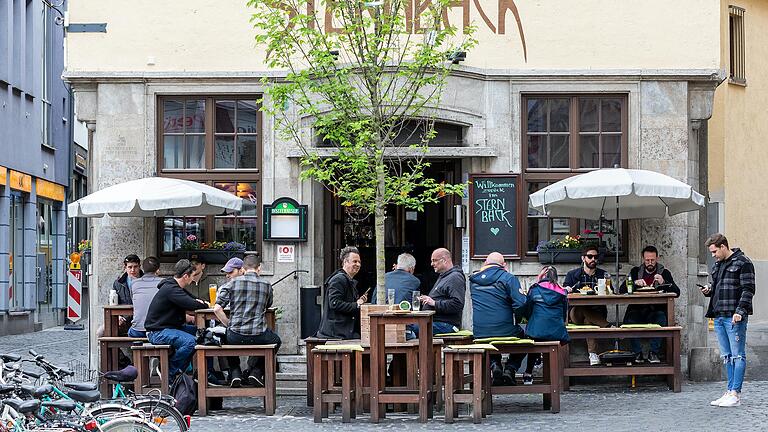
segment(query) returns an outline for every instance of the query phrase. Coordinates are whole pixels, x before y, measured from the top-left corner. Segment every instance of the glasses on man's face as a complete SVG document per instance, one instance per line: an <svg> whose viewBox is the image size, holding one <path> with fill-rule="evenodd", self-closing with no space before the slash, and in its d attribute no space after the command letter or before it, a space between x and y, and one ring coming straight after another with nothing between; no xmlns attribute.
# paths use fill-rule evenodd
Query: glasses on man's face
<svg viewBox="0 0 768 432"><path fill-rule="evenodd" d="M585 258L592 260L597 259L598 255L592 254L587 254L583 256L587 257Z"/></svg>
<svg viewBox="0 0 768 432"><path fill-rule="evenodd" d="M431 263L436 263L440 261L444 260L444 258L439 258L437 259L431 259Z"/></svg>

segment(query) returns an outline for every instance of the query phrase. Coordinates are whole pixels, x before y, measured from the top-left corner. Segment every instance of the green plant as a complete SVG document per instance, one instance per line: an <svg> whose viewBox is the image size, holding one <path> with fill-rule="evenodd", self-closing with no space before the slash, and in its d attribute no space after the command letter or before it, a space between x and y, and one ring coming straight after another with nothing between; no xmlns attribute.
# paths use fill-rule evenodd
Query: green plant
<svg viewBox="0 0 768 432"><path fill-rule="evenodd" d="M537 247L537 251L544 249L569 249L580 250L589 245L597 246L597 240L583 238L579 235L572 236L567 234L564 238L552 239L548 241L541 241Z"/></svg>

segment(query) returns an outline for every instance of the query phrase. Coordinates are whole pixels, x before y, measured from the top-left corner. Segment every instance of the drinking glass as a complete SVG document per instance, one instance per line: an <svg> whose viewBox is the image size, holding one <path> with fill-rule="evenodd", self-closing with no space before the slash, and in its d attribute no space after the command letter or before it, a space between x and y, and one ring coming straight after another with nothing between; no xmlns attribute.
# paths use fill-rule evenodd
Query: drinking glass
<svg viewBox="0 0 768 432"><path fill-rule="evenodd" d="M420 305L421 303L419 298L421 294L417 291L412 292L411 309L413 311L419 311L420 309Z"/></svg>
<svg viewBox="0 0 768 432"><path fill-rule="evenodd" d="M212 283L213 284L209 284L209 296L211 305L215 304L217 297L217 285Z"/></svg>
<svg viewBox="0 0 768 432"><path fill-rule="evenodd" d="M387 290L387 304L392 305L394 305L395 301L395 291L394 289L391 289Z"/></svg>

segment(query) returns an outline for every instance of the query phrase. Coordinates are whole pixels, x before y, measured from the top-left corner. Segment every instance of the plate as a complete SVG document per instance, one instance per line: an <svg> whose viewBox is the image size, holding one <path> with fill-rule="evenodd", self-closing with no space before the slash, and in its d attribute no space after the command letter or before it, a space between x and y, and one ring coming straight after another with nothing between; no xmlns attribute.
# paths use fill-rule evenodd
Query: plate
<svg viewBox="0 0 768 432"><path fill-rule="evenodd" d="M657 289L656 289L652 287L641 287L643 288L638 288L633 291L638 292L644 292L648 293L653 292L657 292Z"/></svg>

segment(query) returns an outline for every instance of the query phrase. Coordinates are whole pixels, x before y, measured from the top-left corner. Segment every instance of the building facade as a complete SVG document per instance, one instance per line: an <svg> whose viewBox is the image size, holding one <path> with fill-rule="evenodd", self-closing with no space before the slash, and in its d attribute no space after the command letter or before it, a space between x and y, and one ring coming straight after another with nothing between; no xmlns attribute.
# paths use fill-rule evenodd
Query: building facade
<svg viewBox="0 0 768 432"><path fill-rule="evenodd" d="M142 0L115 16L108 1L84 0L71 7L70 22L107 22L107 34L69 34L66 78L74 88L79 119L93 126L93 146L89 149L94 191L127 180L156 175L203 181L249 198L247 209L232 218L102 219L93 222L93 263L91 316L98 321L98 308L107 302L108 288L121 269L121 258L129 253L156 254L170 264L182 237L191 233L209 240L238 240L263 258L263 274L275 280L297 269L309 273L275 285L275 303L284 310L277 326L284 342L282 353L297 353L300 336L299 299L302 285L318 285L338 265L337 252L348 243L363 249L362 288L372 283L372 224L362 216L344 208L318 184L299 180L299 148L276 135L273 120L258 110L258 101L265 88L263 77L278 78L282 73L265 68L263 47L254 46L248 10L238 1L189 3L182 9ZM516 226L511 270L527 283L539 272L536 245L544 240L594 228L597 221L549 219L527 209L527 195L558 179L597 168L619 166L656 170L683 181L706 194L702 173L706 172L706 136L699 132L710 117L714 91L721 81L718 1L641 2L561 1L495 1L462 2L448 12L451 22L477 25L479 44L449 79L443 98L429 109L437 116L438 138L426 155L432 163L429 174L443 181L458 182L489 174L504 176L516 189L512 210ZM707 344L703 300L694 283L704 281L706 255L700 245L706 226L706 211L667 218L627 222L605 230L621 233L622 275L639 262L640 251L647 243L656 245L683 292L676 305L676 321L685 327L684 351ZM417 272L426 288L434 279L428 256L436 247L448 247L467 273L481 267L482 254L472 255L477 234L456 215L456 205L473 212L476 204L458 196L428 207L421 213L391 208L387 230L387 268L400 251L411 251L417 259ZM278 247L290 242L264 242L259 209L282 196L308 205L308 241L294 243L295 256L278 258ZM470 306L465 308L465 325L471 325ZM563 272L576 264L559 266ZM138 25L147 30L136 35Z"/></svg>
<svg viewBox="0 0 768 432"><path fill-rule="evenodd" d="M66 302L66 256L67 246L65 200L71 169L71 100L69 90L61 78L64 62L64 42L63 15L44 1L8 0L0 3L0 334L27 332L47 326L62 324Z"/></svg>

